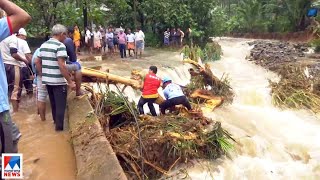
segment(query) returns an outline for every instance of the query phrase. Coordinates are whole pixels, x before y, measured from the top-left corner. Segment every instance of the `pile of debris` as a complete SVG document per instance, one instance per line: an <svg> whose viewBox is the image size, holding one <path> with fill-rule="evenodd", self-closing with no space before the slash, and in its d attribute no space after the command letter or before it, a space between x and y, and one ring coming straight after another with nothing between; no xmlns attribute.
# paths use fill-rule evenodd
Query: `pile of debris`
<svg viewBox="0 0 320 180"><path fill-rule="evenodd" d="M308 109L316 113L320 112L320 61L306 58L304 53L308 50L307 44L298 44L283 42L259 41L248 43L254 46L248 59L255 62L254 63L279 74L281 78L279 82L269 82L272 89L272 96L273 104L279 107L285 108L304 109Z"/></svg>
<svg viewBox="0 0 320 180"><path fill-rule="evenodd" d="M91 102L99 118L102 125L105 128L106 136L110 142L128 178L133 179L143 179L144 176L148 179L155 179L160 177L170 175L167 173L177 166L195 159L206 159L210 160L215 159L226 153L233 148L231 141L234 141L230 134L222 128L220 122L215 122L203 116L200 109L198 113L190 113L182 109L175 114L156 117L144 116L137 116L137 110L135 104L129 101L120 91L116 93L104 88L105 90L95 94L91 89L92 94Z"/></svg>
<svg viewBox="0 0 320 180"><path fill-rule="evenodd" d="M306 66L300 66L288 65L286 66L282 66L282 70L279 70L279 75L281 76L281 80L278 82L271 82L270 80L270 85L272 89L272 98L273 102L276 106L285 108L285 107L289 108L298 109L308 109L315 113L320 112L320 98L319 94L320 90L318 85L317 87L313 78L308 75Z"/></svg>
<svg viewBox="0 0 320 180"><path fill-rule="evenodd" d="M286 42L274 41L253 41L255 42L251 42L247 43L251 46L254 46L248 58L249 61L254 61L254 63L262 66L270 70L274 71L278 69L279 65L287 64L288 62L292 63L293 62L297 62L300 58L305 56L304 52L308 51L308 47L307 44L300 44L302 43L295 44Z"/></svg>
<svg viewBox="0 0 320 180"><path fill-rule="evenodd" d="M192 98L195 98L196 101L199 102L199 99L196 97L199 97L206 100L210 100L210 98L205 98L204 94L207 97L212 97L211 99L221 98L224 102L228 103L232 103L234 97L234 93L230 85L230 83L229 79L227 75L223 75L220 79L215 76L211 70L211 66L207 63L203 66L202 66L198 63L197 62L190 59L186 59L185 58L184 63L188 63L193 65L196 68L190 68L189 71L190 75L191 73L191 78L190 82L186 87L185 91L187 95L188 95ZM203 94L201 95L196 95L198 94Z"/></svg>

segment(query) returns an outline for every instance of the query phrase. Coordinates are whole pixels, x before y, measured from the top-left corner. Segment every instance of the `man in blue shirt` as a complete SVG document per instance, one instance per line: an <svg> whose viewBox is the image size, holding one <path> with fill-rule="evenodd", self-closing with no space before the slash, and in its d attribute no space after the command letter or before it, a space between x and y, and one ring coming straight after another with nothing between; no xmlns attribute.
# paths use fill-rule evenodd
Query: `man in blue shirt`
<svg viewBox="0 0 320 180"><path fill-rule="evenodd" d="M77 57L73 40L70 38L73 37L74 32L74 28L70 28L72 27L68 28L68 37L64 40L64 44L65 44L68 57L67 62L66 60L67 65L66 66L69 72L73 73L76 86L76 96L78 97L84 94L81 91L81 85L82 79L81 66L79 62L77 62Z"/></svg>
<svg viewBox="0 0 320 180"><path fill-rule="evenodd" d="M188 100L184 94L180 86L171 82L173 81L169 78L167 77L163 79L163 81L164 95L166 99L167 100L160 105L162 115L163 114L165 114L166 109L168 109L177 105L181 105L185 106L188 110L191 110L191 106Z"/></svg>
<svg viewBox="0 0 320 180"><path fill-rule="evenodd" d="M11 119L9 110L8 91L8 86L3 61L0 55L0 125L1 153L16 153L17 149L16 144L21 135L19 131L13 123ZM0 8L6 12L7 15L8 16L0 19L0 42L10 35L14 32L17 32L21 28L25 26L32 18L23 10L19 7L13 3L7 0L0 0Z"/></svg>

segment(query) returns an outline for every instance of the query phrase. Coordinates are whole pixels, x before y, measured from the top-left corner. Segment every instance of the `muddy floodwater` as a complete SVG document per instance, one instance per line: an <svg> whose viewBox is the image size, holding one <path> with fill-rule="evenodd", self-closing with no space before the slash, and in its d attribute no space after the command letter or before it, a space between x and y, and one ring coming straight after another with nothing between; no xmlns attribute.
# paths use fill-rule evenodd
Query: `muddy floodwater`
<svg viewBox="0 0 320 180"><path fill-rule="evenodd" d="M68 131L60 132L58 133L55 131L50 109L47 109L47 121L43 122L40 119L36 114L36 104L35 100L24 97L21 103L21 107L18 113L12 115L13 120L17 123L22 134L19 144L19 153L23 153L24 171L24 180L76 180L76 168L75 159Z"/></svg>
<svg viewBox="0 0 320 180"><path fill-rule="evenodd" d="M244 180L251 179L256 180L291 179L312 179L316 180L320 179L320 122L319 117L307 111L301 110L284 110L273 106L270 94L269 79L277 80L278 76L246 60L245 57L249 54L251 47L246 43L250 40L225 38L219 40L223 50L223 55L220 61L210 63L214 74L220 78L225 72L229 75L231 86L235 92L236 96L233 104L224 106L206 115L215 120L221 121L223 127L229 131L238 142L229 157L223 157L215 161L203 162L196 161L192 166L183 167L189 175L187 179L211 179L232 180L237 179ZM24 171L25 179L32 180L76 180L76 169L75 160L68 131L58 133L54 131L54 126L49 109L47 115L47 121L42 123L36 113L36 105L34 100L25 98L22 102L20 112L13 115L13 120L18 124L23 135L19 144L19 150L24 156ZM138 60L130 58L122 60L118 58L107 58L106 60L81 62L83 66L89 67L100 66L103 71L109 69L111 73L128 77L132 69L146 69L151 65L158 65L160 77L170 76L176 84L186 85L190 78L187 65L183 65L179 52L174 52L150 49L146 49L146 57ZM140 94L128 88L124 91L131 99L137 101ZM172 179L179 179L183 178L178 176Z"/></svg>

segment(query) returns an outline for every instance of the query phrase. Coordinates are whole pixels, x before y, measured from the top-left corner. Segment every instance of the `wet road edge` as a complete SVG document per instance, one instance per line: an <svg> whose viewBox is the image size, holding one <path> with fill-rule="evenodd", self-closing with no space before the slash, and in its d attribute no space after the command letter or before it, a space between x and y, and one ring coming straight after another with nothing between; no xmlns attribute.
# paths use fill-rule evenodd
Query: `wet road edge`
<svg viewBox="0 0 320 180"><path fill-rule="evenodd" d="M71 138L73 149L75 154L77 170L77 180L101 180L110 179L125 180L127 179L123 170L109 142L106 138L100 123L94 113L90 103L87 97L80 99L75 99L75 93L70 93L68 97L68 115Z"/></svg>

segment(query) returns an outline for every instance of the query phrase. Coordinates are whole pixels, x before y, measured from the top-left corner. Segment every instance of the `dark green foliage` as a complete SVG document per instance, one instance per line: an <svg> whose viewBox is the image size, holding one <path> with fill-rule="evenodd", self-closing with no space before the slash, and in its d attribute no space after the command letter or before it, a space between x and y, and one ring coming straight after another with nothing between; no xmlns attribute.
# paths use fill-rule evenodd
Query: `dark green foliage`
<svg viewBox="0 0 320 180"><path fill-rule="evenodd" d="M151 47L160 47L161 45L162 39L161 41L162 37L156 34L152 33L148 32L150 33L145 33L145 38L146 46Z"/></svg>
<svg viewBox="0 0 320 180"><path fill-rule="evenodd" d="M285 32L305 30L310 21L306 16L307 11L311 6L314 1L306 0L244 0L240 1L236 0L150 0L98 0L56 1L44 0L40 1L32 0L28 1L18 0L13 0L19 5L29 12L34 19L27 28L30 34L35 36L48 34L55 23L61 23L70 26L78 24L82 30L84 21L83 10L87 8L88 14L88 23L90 27L91 22L97 25L121 27L134 29L140 25L145 32L155 34L147 37L151 41L150 45L155 46L162 42L162 38L163 33L166 28L181 28L185 33L188 27L192 29L193 43L203 47L211 36L222 36L234 32L247 32L251 33L266 32ZM155 43L156 37L158 37L160 43Z"/></svg>
<svg viewBox="0 0 320 180"><path fill-rule="evenodd" d="M311 46L315 48L315 52L318 53L320 53L320 39L316 39L311 42Z"/></svg>
<svg viewBox="0 0 320 180"><path fill-rule="evenodd" d="M209 62L216 61L221 59L222 51L221 46L216 42L212 42L214 43L207 43L203 50L202 59L203 62Z"/></svg>
<svg viewBox="0 0 320 180"><path fill-rule="evenodd" d="M204 47L202 48L198 46L195 46L190 48L190 46L185 46L182 51L183 54L184 52L185 57L196 61L200 58L203 63L216 61L221 59L222 51L221 46L216 42L212 42L210 43L206 43Z"/></svg>

